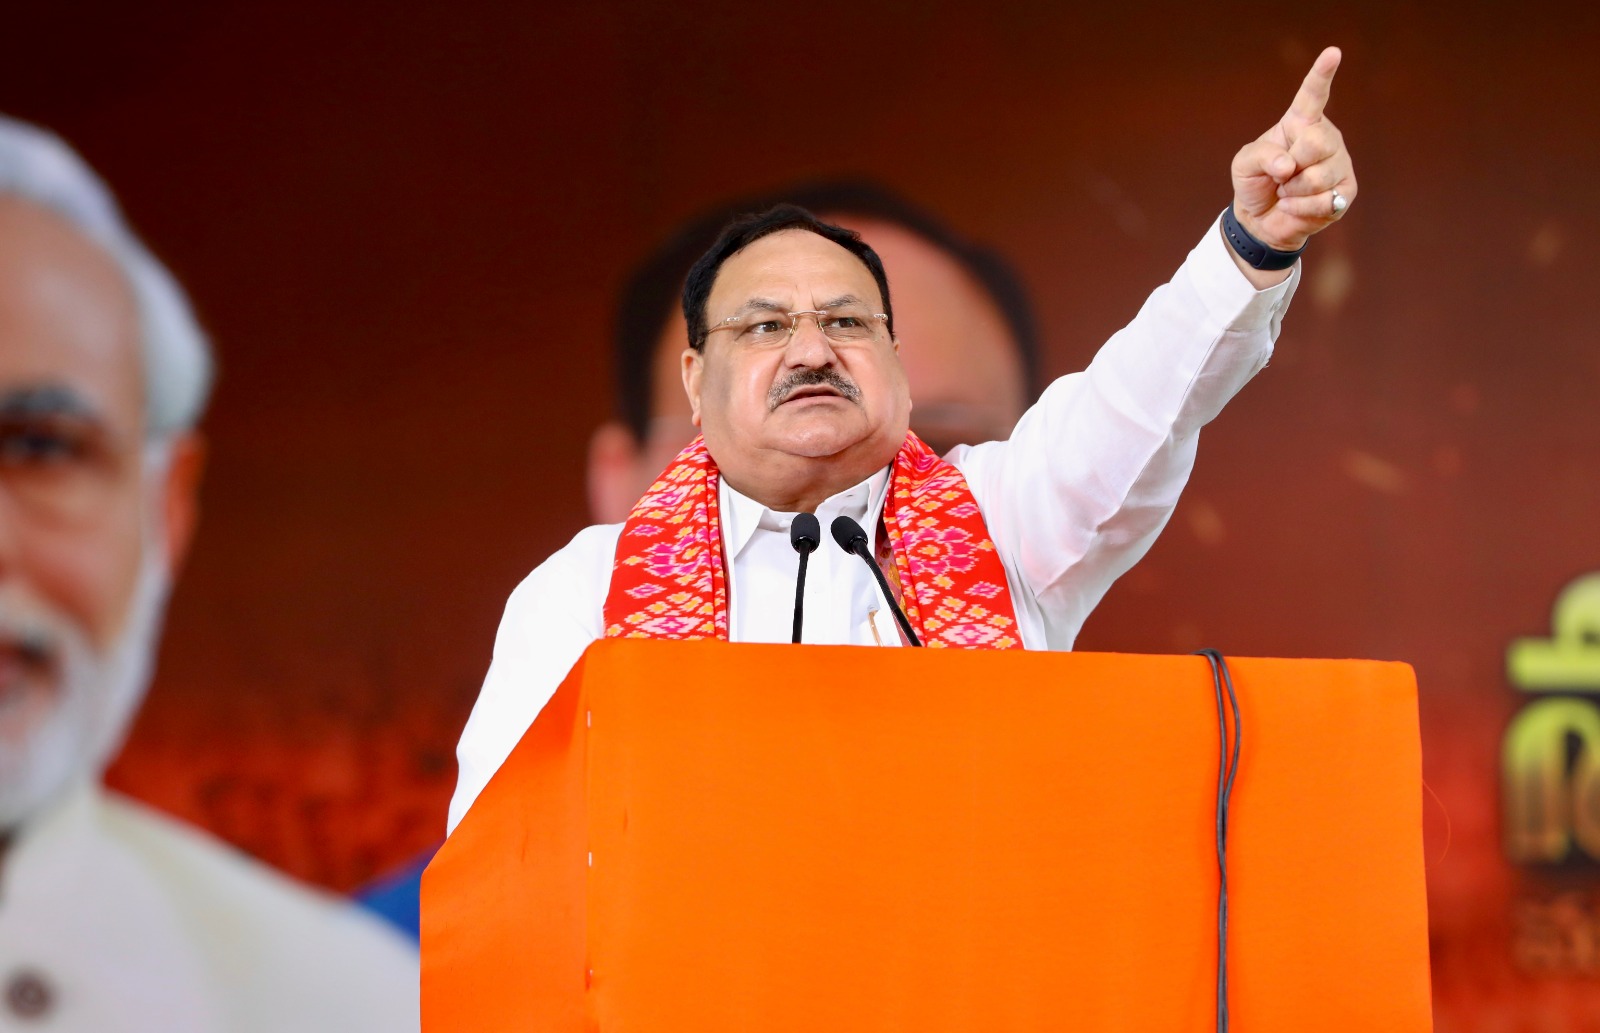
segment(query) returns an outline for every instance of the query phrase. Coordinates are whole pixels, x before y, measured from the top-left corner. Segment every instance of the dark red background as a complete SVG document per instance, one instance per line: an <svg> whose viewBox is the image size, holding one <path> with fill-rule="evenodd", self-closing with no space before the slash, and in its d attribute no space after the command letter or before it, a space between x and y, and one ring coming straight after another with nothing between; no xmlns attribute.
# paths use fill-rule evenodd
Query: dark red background
<svg viewBox="0 0 1600 1033"><path fill-rule="evenodd" d="M106 175L145 234L188 286L216 340L223 374L207 426L213 447L201 535L174 602L157 684L113 781L308 879L347 890L436 842L454 776L452 750L482 674L503 599L519 578L587 521L583 485L586 436L609 411L611 300L625 268L685 216L726 197L816 174L864 173L885 181L1013 257L1038 301L1051 374L1077 369L1174 267L1228 198L1228 159L1278 116L1321 44L1347 51L1329 112L1349 138L1363 189L1350 219L1315 242L1274 363L1204 436L1197 474L1171 528L1090 620L1081 647L1156 652L1214 645L1230 653L1405 658L1418 668L1430 788L1427 824L1440 1030L1600 1030L1600 980L1520 972L1508 947L1515 899L1541 878L1503 862L1499 844L1498 739L1519 701L1502 674L1509 639L1545 633L1555 592L1600 562L1599 344L1596 19L1548 6L1362 4L1348 7L867 3L515 6L465 0L449 4L203 3L7 12L0 70L0 108L60 130Z"/></svg>

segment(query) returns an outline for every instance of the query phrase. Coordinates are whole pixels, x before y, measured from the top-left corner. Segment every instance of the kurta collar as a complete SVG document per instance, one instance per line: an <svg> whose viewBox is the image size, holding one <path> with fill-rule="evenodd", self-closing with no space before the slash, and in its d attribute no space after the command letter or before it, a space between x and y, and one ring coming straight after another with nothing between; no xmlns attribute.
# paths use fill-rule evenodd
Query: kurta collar
<svg viewBox="0 0 1600 1033"><path fill-rule="evenodd" d="M32 968L59 996L51 1028L120 1030L158 1028L171 1033L196 1033L223 1028L223 1011L201 942L157 871L162 858L173 864L175 857L147 835L142 837L129 819L115 821L99 784L87 780L71 788L21 829L5 862L4 890L0 900L0 952L7 968ZM181 864L167 874L181 876Z"/></svg>
<svg viewBox="0 0 1600 1033"><path fill-rule="evenodd" d="M787 533L796 514L776 511L734 490L724 478L720 483L719 501L725 554L730 562L738 558L758 529ZM868 535L870 544L875 546L875 532L890 480L891 467L886 466L861 482L826 499L817 509L817 515L827 537L829 524L836 516L846 515L860 523Z"/></svg>

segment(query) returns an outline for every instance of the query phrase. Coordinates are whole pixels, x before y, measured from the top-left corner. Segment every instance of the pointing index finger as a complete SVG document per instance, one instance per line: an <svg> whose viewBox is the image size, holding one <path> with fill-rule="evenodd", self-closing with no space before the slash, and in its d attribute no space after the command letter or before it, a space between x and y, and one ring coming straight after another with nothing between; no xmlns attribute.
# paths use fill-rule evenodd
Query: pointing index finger
<svg viewBox="0 0 1600 1033"><path fill-rule="evenodd" d="M1287 113L1306 125L1320 120L1330 95L1332 82L1342 57L1341 51L1336 47L1327 47L1318 57L1302 83Z"/></svg>

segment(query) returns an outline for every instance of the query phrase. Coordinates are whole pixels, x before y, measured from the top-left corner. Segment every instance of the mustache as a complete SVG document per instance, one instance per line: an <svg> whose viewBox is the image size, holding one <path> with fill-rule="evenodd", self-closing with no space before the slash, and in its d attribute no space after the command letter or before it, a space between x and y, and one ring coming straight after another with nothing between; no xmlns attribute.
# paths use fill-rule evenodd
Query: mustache
<svg viewBox="0 0 1600 1033"><path fill-rule="evenodd" d="M786 376L771 388L768 395L769 411L774 410L785 401L795 391L806 387L823 385L831 387L850 402L859 402L861 392L857 386L831 367L813 367L796 370Z"/></svg>
<svg viewBox="0 0 1600 1033"><path fill-rule="evenodd" d="M0 649L10 649L25 665L38 669L53 669L59 662L68 636L49 619L19 607L9 600L0 598Z"/></svg>

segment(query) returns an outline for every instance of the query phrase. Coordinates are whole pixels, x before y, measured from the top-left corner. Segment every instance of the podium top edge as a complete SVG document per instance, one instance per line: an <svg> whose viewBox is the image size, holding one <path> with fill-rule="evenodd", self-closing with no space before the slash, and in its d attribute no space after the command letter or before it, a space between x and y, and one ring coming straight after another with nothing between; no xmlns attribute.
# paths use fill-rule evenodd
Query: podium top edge
<svg viewBox="0 0 1600 1033"><path fill-rule="evenodd" d="M744 651L802 650L814 654L866 650L876 655L882 653L883 647L846 644L836 645L736 642L732 643L716 640L672 641L642 638L598 639L585 649L585 656L599 650L624 649L673 649L704 650L721 648ZM1118 659L1140 662L1205 661L1200 653L1145 653L1083 650L1004 650L928 649L915 652L944 655L981 655L985 656L1077 658L1084 661ZM1400 660L1354 657L1281 657L1234 654L1218 650L1229 664L1332 664L1400 668L1414 675L1416 670L1409 662Z"/></svg>

